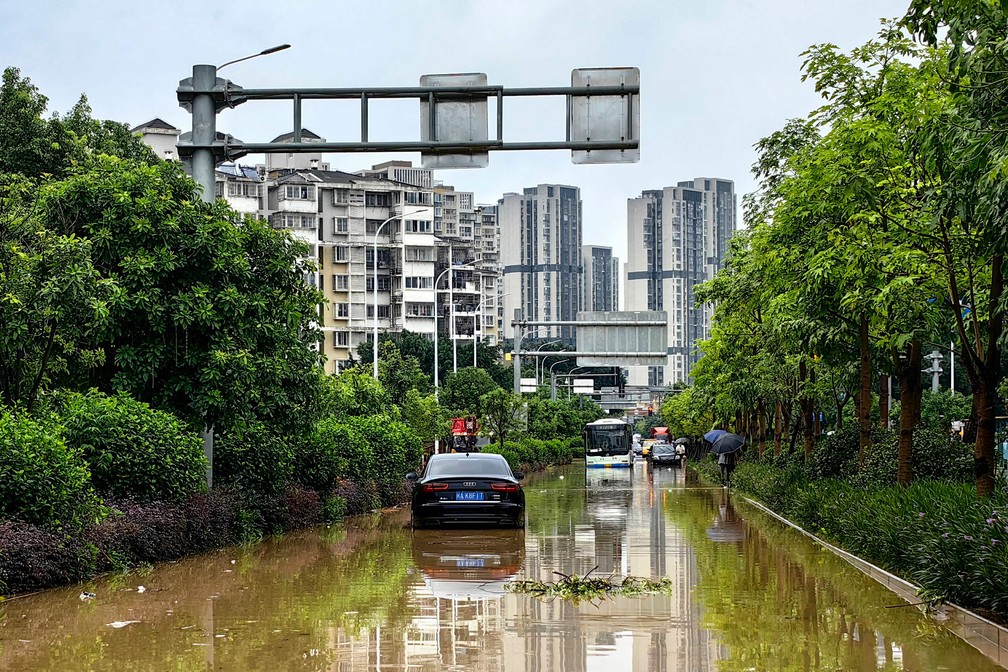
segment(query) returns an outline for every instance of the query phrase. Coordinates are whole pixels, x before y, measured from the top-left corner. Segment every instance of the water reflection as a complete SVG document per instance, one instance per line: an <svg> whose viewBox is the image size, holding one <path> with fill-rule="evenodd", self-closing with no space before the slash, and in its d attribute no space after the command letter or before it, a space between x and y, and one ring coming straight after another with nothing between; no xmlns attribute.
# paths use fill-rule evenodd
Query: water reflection
<svg viewBox="0 0 1008 672"><path fill-rule="evenodd" d="M848 565L750 507L723 489L702 488L688 469L652 469L640 463L631 470L585 472L579 465L530 478L527 485L528 531L410 531L405 510L353 521L344 529L316 530L160 566L145 576L114 577L0 604L0 670L339 670L431 670L571 672L750 670L993 670L996 666L910 608L891 608L899 599ZM503 590L512 577L553 581L561 574L584 573L673 578L673 594L595 602L543 601ZM95 600L80 602L81 588L97 593Z"/></svg>
<svg viewBox="0 0 1008 672"><path fill-rule="evenodd" d="M433 596L453 599L498 598L503 595L505 584L516 577L522 569L525 550L525 533L520 530L460 530L451 532L418 530L413 533L412 546L413 561L423 576L427 589Z"/></svg>

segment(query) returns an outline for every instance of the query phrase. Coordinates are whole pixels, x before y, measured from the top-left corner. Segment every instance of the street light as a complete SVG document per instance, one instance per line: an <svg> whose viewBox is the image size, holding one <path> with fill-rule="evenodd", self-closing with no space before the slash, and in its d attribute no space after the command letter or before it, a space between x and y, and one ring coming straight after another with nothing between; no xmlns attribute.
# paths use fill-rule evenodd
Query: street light
<svg viewBox="0 0 1008 672"><path fill-rule="evenodd" d="M483 316L482 309L488 298L484 298L477 306L477 318L479 321L477 325L482 329L482 320ZM473 361L473 368L477 368L477 342L476 329L474 329ZM509 292L493 298L502 299L511 294Z"/></svg>
<svg viewBox="0 0 1008 672"><path fill-rule="evenodd" d="M434 321L434 369L435 399L438 400L439 382L439 351L437 319L438 314L437 305L437 300L438 286L442 277L453 269L464 268L476 263L475 259L457 266L450 265L436 277L434 285L435 302Z"/></svg>
<svg viewBox="0 0 1008 672"><path fill-rule="evenodd" d="M180 96L180 104L191 110L192 118L191 141L195 147L191 157L191 176L202 188L201 198L204 202L212 203L216 200L215 189L215 169L216 159L212 147L216 139L216 115L218 110L215 95L217 88L217 74L219 70L232 64L281 51L291 46L287 44L282 44L251 55L229 61L219 66L208 64L198 64L193 66L192 79L180 81L180 87L185 86L192 92L191 102L184 103Z"/></svg>
<svg viewBox="0 0 1008 672"><path fill-rule="evenodd" d="M552 355L545 355L541 357L537 355L536 358L536 375L537 385L541 384L541 380L542 376L541 371L541 367L544 366L545 359ZM562 340L555 340L547 341L539 344L538 348L541 348L550 345L562 343Z"/></svg>
<svg viewBox="0 0 1008 672"><path fill-rule="evenodd" d="M432 209L429 207L425 207L410 213L403 213L389 217L378 226L374 235L373 248L373 280L374 312L373 316L374 320L373 333L373 376L376 381L378 377L378 269L377 242L380 234L385 225L392 221L408 215L413 215Z"/></svg>
<svg viewBox="0 0 1008 672"><path fill-rule="evenodd" d="M261 51L261 52L226 62L224 64L217 66L217 71L229 65L261 56L278 52L290 48L291 44L282 44Z"/></svg>

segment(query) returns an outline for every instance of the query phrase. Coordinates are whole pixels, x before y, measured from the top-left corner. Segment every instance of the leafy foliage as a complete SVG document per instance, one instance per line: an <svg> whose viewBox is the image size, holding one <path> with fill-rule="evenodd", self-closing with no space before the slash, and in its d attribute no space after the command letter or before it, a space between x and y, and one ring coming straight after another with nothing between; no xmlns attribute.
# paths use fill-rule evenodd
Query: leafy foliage
<svg viewBox="0 0 1008 672"><path fill-rule="evenodd" d="M439 395L439 399L446 409L457 416L466 415L473 415L478 417L483 415L483 396L494 390L501 388L486 371L469 367L450 373L447 377Z"/></svg>
<svg viewBox="0 0 1008 672"><path fill-rule="evenodd" d="M156 410L121 393L112 397L93 391L86 394L70 394L63 407L63 434L67 444L80 449L90 468L92 483L100 493L119 499L132 498L141 501L166 500L178 501L195 492L205 489L205 473L206 463L201 439L171 414Z"/></svg>
<svg viewBox="0 0 1008 672"><path fill-rule="evenodd" d="M93 490L87 465L79 449L67 445L54 418L41 422L3 410L0 414L0 518L9 518L40 526L77 532L88 524L93 524L101 515L100 503Z"/></svg>

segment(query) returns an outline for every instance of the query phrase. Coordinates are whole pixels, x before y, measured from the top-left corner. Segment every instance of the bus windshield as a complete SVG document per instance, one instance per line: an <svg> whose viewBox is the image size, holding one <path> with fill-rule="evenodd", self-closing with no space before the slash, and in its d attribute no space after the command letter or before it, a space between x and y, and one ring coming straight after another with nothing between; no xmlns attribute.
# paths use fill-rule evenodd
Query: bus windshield
<svg viewBox="0 0 1008 672"><path fill-rule="evenodd" d="M593 426L588 428L586 451L586 455L597 456L626 455L631 449L625 426L603 427Z"/></svg>

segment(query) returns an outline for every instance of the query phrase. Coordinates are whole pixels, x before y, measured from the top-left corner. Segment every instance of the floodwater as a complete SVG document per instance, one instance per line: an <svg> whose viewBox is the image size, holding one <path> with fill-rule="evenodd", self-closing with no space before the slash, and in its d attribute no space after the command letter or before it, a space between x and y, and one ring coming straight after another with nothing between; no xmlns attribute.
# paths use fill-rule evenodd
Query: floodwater
<svg viewBox="0 0 1008 672"><path fill-rule="evenodd" d="M580 464L529 477L527 484L528 529L523 531L410 531L406 510L358 518L343 526L304 532L155 567L148 572L117 576L0 603L0 670L285 670L384 671L405 670L622 672L785 670L996 670L993 663L842 561L722 490L701 487L682 471L638 465L629 473L609 469L586 474ZM514 578L557 579L557 574L588 573L674 579L674 594L574 603L505 592L505 583ZM96 593L93 599L80 600L81 590Z"/></svg>

